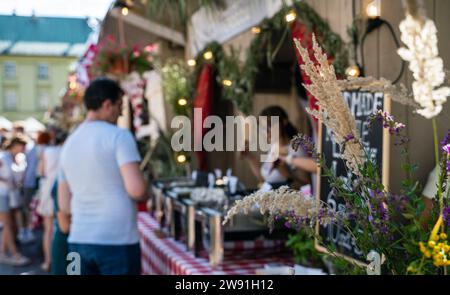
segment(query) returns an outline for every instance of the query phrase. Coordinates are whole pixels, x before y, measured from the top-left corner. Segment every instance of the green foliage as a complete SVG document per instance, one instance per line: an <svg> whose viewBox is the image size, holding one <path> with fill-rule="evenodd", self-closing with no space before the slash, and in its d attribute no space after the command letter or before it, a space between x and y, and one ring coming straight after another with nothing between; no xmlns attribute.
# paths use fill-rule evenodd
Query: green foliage
<svg viewBox="0 0 450 295"><path fill-rule="evenodd" d="M286 246L292 250L294 255L295 262L301 265L310 267L323 268L322 258L323 254L319 253L315 248L314 240L303 230L299 230L297 234L291 234L286 242Z"/></svg>
<svg viewBox="0 0 450 295"><path fill-rule="evenodd" d="M165 98L169 103L171 105L172 109L176 115L183 115L187 116L190 112L190 105L189 86L188 82L189 78L189 73L184 62L181 60L173 60L168 61L163 67L157 66L162 78L162 86ZM188 104L183 106L178 104L178 100L182 98L187 99Z"/></svg>
<svg viewBox="0 0 450 295"><path fill-rule="evenodd" d="M348 65L348 52L346 47L340 36L331 30L328 23L323 20L305 1L301 1L294 4L295 7L300 20L304 22L316 35L319 43L324 49L327 54L333 58L333 65L338 76L345 77L345 71Z"/></svg>
<svg viewBox="0 0 450 295"><path fill-rule="evenodd" d="M159 138L158 138L150 159L149 164L146 171L150 178L151 179L173 177L181 176L185 175L186 171L184 166L176 163L175 156L171 147L170 142L171 134L165 134L161 132ZM146 153L150 149L149 140L142 140L138 142L139 151L141 151L141 155L144 159Z"/></svg>
<svg viewBox="0 0 450 295"><path fill-rule="evenodd" d="M258 72L258 68L260 64L265 62L270 67L272 67L273 61L276 57L282 44L287 40L291 41L290 25L285 20L285 16L286 12L292 9L296 10L299 21L307 25L308 28L318 36L319 43L323 46L327 53L333 57L333 63L337 74L341 76L345 76L345 70L348 64L348 54L343 42L339 36L330 29L328 25L309 5L304 2L296 2L293 7L286 7L282 9L271 18L263 20L259 25L261 32L255 36L245 54L246 58L245 62L241 63L239 59L239 52L236 48L231 48L231 54L226 54L219 43L213 42L208 45L197 55L196 59L197 63L192 75L190 89L191 97L195 97L195 91L199 74L205 63L212 64L222 91L222 97L233 101L238 109L247 114L251 111L256 77ZM207 61L203 58L203 54L208 51L212 51L214 59ZM230 80L232 85L222 87L222 80ZM274 45L274 36L281 36ZM298 61L294 61L295 67Z"/></svg>
<svg viewBox="0 0 450 295"><path fill-rule="evenodd" d="M149 0L147 6L149 15L152 19L159 20L163 18L169 17L171 23L173 27L179 26L185 31L187 27L189 12L194 8L198 8L205 7L208 9L219 9L224 7L225 5L223 0L199 0L195 1L189 0Z"/></svg>

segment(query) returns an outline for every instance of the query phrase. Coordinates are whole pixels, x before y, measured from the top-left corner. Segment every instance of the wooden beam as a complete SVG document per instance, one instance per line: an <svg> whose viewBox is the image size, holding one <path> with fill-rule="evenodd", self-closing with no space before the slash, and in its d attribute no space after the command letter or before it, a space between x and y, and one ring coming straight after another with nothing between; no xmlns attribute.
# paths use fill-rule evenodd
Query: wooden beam
<svg viewBox="0 0 450 295"><path fill-rule="evenodd" d="M180 45L185 46L185 40L182 33L147 19L130 11L128 15L123 16L123 21L129 24L139 28L153 34L166 39ZM115 9L110 11L110 15L115 18L118 18L120 15L120 11Z"/></svg>

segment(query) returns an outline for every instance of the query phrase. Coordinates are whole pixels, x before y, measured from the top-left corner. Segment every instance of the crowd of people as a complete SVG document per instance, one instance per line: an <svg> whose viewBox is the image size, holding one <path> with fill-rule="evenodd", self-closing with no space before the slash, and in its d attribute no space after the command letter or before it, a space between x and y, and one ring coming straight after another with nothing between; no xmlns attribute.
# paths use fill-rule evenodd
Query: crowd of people
<svg viewBox="0 0 450 295"><path fill-rule="evenodd" d="M86 120L75 129L65 141L68 134L60 128L49 125L45 131L34 134L26 134L21 126L17 126L10 132L3 130L1 135L0 168L0 222L2 229L0 252L0 263L18 266L30 264L30 260L18 251L17 243L29 243L34 240L32 221L33 213L31 209L32 200L38 200L35 212L39 215L44 229L42 237L43 261L41 268L53 274L64 275L68 272L68 254L75 251L80 257L79 274L140 274L140 256L139 237L137 227L137 201L144 201L148 198L147 183L139 167L140 157L136 143L130 131L115 126L121 113L123 91L115 81L105 78L100 78L93 81L86 90L84 100L87 111Z"/></svg>
<svg viewBox="0 0 450 295"><path fill-rule="evenodd" d="M57 170L58 155L53 153L57 148L58 143L65 138L65 132L56 127L50 126L46 131L30 134L25 133L24 126L16 125L10 132L3 130L1 138L0 165L0 221L2 228L2 233L0 251L0 263L21 266L30 263L30 259L18 252L17 243L25 244L34 241L35 237L33 233L32 214L30 207L34 198L40 199L37 211L44 219L44 234L43 238L44 254L43 270L49 271L50 265L50 244L52 239L53 207L50 193L46 188L52 185L55 179L54 174Z"/></svg>

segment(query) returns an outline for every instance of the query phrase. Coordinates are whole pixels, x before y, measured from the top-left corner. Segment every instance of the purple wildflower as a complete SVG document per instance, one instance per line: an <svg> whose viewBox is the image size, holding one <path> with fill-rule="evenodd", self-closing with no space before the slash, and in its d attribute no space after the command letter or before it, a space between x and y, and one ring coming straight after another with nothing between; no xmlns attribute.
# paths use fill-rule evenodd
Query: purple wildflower
<svg viewBox="0 0 450 295"><path fill-rule="evenodd" d="M443 210L443 217L445 222L447 226L450 226L450 207L445 207Z"/></svg>
<svg viewBox="0 0 450 295"><path fill-rule="evenodd" d="M369 124L369 128L372 127L373 123L376 122L382 122L384 128L388 129L390 134L395 136L399 139L393 144L398 145L403 145L409 142L409 138L404 135L400 134L406 127L406 125L402 123L398 122L396 122L394 116L393 116L387 112L380 110L377 111L377 112L368 117Z"/></svg>
<svg viewBox="0 0 450 295"><path fill-rule="evenodd" d="M305 153L315 159L316 159L320 158L316 150L315 144L312 138L308 136L303 134L299 134L292 139L291 144L292 148L296 151L300 148L302 148Z"/></svg>
<svg viewBox="0 0 450 295"><path fill-rule="evenodd" d="M448 154L446 155L450 155L450 144L446 144L446 145L442 147L443 151L446 153Z"/></svg>
<svg viewBox="0 0 450 295"><path fill-rule="evenodd" d="M450 130L449 130L446 136L441 142L441 146L445 146L449 144L450 144Z"/></svg>
<svg viewBox="0 0 450 295"><path fill-rule="evenodd" d="M345 136L344 139L346 143L356 138L354 136L353 134L349 134Z"/></svg>
<svg viewBox="0 0 450 295"><path fill-rule="evenodd" d="M288 221L287 220L284 224L284 225L286 228L291 229L291 223Z"/></svg>

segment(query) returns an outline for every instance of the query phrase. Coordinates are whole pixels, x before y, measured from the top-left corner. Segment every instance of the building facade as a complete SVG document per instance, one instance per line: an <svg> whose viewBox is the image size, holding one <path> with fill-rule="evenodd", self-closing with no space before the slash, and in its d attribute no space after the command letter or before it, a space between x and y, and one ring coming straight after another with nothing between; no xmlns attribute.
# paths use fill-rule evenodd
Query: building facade
<svg viewBox="0 0 450 295"><path fill-rule="evenodd" d="M25 119L29 117L40 119L48 109L60 104L61 97L67 84L67 79L71 66L85 51L88 39L93 31L85 18L65 18L9 15L0 15L0 69L0 114L12 121Z"/></svg>

